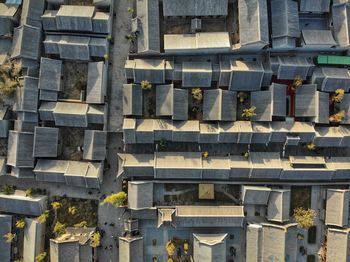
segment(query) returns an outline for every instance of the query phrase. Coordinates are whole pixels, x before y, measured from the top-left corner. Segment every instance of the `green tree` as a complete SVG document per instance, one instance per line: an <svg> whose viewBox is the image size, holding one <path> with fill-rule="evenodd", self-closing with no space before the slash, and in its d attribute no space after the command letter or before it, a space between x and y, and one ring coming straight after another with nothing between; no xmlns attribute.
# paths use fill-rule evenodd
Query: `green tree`
<svg viewBox="0 0 350 262"><path fill-rule="evenodd" d="M338 89L336 89L334 94L332 96L332 101L335 103L340 103L343 99L345 94L345 90L340 88Z"/></svg>
<svg viewBox="0 0 350 262"><path fill-rule="evenodd" d="M99 232L94 232L90 238L90 246L94 248L96 248L100 246L101 244L101 236Z"/></svg>
<svg viewBox="0 0 350 262"><path fill-rule="evenodd" d="M171 240L169 240L166 245L166 249L168 254L168 256L173 256L174 252L175 254L176 247L175 243Z"/></svg>
<svg viewBox="0 0 350 262"><path fill-rule="evenodd" d="M54 226L53 232L58 236L59 236L65 233L66 231L66 224L60 223L62 222L57 221Z"/></svg>
<svg viewBox="0 0 350 262"><path fill-rule="evenodd" d="M308 143L306 146L306 148L311 151L317 150L316 149L316 145L313 143Z"/></svg>
<svg viewBox="0 0 350 262"><path fill-rule="evenodd" d="M77 208L75 206L72 206L68 207L68 213L72 215L75 215L77 212Z"/></svg>
<svg viewBox="0 0 350 262"><path fill-rule="evenodd" d="M63 205L59 202L57 201L53 202L52 201L51 205L54 210L57 210L61 208L62 206Z"/></svg>
<svg viewBox="0 0 350 262"><path fill-rule="evenodd" d="M7 185L7 184L3 186L2 191L3 193L7 195L11 195L15 193L15 191L14 186L10 185Z"/></svg>
<svg viewBox="0 0 350 262"><path fill-rule="evenodd" d="M193 99L199 102L201 102L203 99L203 94L202 89L198 88L193 88L191 91L191 92Z"/></svg>
<svg viewBox="0 0 350 262"><path fill-rule="evenodd" d="M16 236L16 234L10 232L8 233L7 233L4 235L3 236L5 239L6 243L12 243Z"/></svg>
<svg viewBox="0 0 350 262"><path fill-rule="evenodd" d="M25 191L25 195L29 197L34 197L36 194L36 190L33 189L33 188L29 188Z"/></svg>
<svg viewBox="0 0 350 262"><path fill-rule="evenodd" d="M75 224L74 223L74 228L87 228L87 222L86 221L82 221L82 222Z"/></svg>
<svg viewBox="0 0 350 262"><path fill-rule="evenodd" d="M296 76L293 81L292 88L294 91L298 89L298 88L302 86L303 82L303 80L300 76Z"/></svg>
<svg viewBox="0 0 350 262"><path fill-rule="evenodd" d="M142 80L141 83L141 88L144 90L150 90L152 87L151 83L147 80Z"/></svg>
<svg viewBox="0 0 350 262"><path fill-rule="evenodd" d="M294 213L293 215L295 220L298 225L298 227L304 229L308 229L314 225L316 216L317 214L315 210L311 209L307 209L299 207L299 208L294 209Z"/></svg>
<svg viewBox="0 0 350 262"><path fill-rule="evenodd" d="M248 119L249 119L257 114L255 112L256 108L255 106L251 106L250 108L243 109L242 117L244 117Z"/></svg>
<svg viewBox="0 0 350 262"><path fill-rule="evenodd" d="M24 228L26 224L24 219L20 219L16 221L15 226L17 229L23 229Z"/></svg>
<svg viewBox="0 0 350 262"><path fill-rule="evenodd" d="M50 210L47 210L43 212L37 219L38 223L41 224L45 223L49 217L50 212L48 211Z"/></svg>
<svg viewBox="0 0 350 262"><path fill-rule="evenodd" d="M45 252L43 252L39 254L36 256L36 262L44 262L47 255L47 253Z"/></svg>
<svg viewBox="0 0 350 262"><path fill-rule="evenodd" d="M127 199L127 194L125 192L121 191L122 192L115 193L108 196L103 200L103 204L107 204L105 203L111 204L117 207L122 205L125 204L125 203Z"/></svg>

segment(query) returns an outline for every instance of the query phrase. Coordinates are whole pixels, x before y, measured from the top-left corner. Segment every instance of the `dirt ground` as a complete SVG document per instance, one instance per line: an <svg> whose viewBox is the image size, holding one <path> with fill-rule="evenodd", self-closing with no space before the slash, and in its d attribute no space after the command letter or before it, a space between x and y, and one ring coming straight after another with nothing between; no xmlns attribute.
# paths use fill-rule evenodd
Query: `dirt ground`
<svg viewBox="0 0 350 262"><path fill-rule="evenodd" d="M88 63L84 62L71 62L65 61L63 67L63 91L61 95L60 93L60 98L63 99L69 99L80 100L80 97L81 91L86 90L87 83L88 69Z"/></svg>
<svg viewBox="0 0 350 262"><path fill-rule="evenodd" d="M62 153L61 155L62 159L67 160L73 160L78 161L82 160L83 156L83 152L78 150L78 148L83 146L84 140L84 129L82 128L62 127L64 128L60 128L60 129L62 133L62 137L65 139L62 139Z"/></svg>

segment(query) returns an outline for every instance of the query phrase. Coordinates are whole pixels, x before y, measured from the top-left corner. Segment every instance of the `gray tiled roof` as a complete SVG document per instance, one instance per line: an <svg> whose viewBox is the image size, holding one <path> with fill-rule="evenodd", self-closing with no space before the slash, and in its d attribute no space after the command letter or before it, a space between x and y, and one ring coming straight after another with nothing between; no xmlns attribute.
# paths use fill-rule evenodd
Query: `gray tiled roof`
<svg viewBox="0 0 350 262"><path fill-rule="evenodd" d="M107 136L107 132L103 131L93 130L85 130L84 135L84 144L83 159L92 160L98 160L102 161L106 158Z"/></svg>
<svg viewBox="0 0 350 262"><path fill-rule="evenodd" d="M39 89L46 90L55 91L57 92L62 90L61 84L62 66L62 60L57 60L43 57L42 56L41 61L39 80Z"/></svg>
<svg viewBox="0 0 350 262"><path fill-rule="evenodd" d="M239 22L240 42L241 46L248 46L250 45L258 47L256 48L261 48L269 44L269 32L268 21L267 2L264 0L238 0L239 18Z"/></svg>
<svg viewBox="0 0 350 262"><path fill-rule="evenodd" d="M350 10L350 5L346 3L343 4L337 5L333 5L332 8L333 30L334 37L338 44L343 47L348 47L350 44L349 24L350 20L349 12Z"/></svg>
<svg viewBox="0 0 350 262"><path fill-rule="evenodd" d="M58 148L59 130L58 128L44 127L37 127L39 126L35 127L34 136L33 156L36 157L57 157L58 153Z"/></svg>
<svg viewBox="0 0 350 262"><path fill-rule="evenodd" d="M8 139L8 146L7 165L15 167L26 167L30 168L34 167L33 148L33 143L34 135L33 133L25 132L10 131Z"/></svg>
<svg viewBox="0 0 350 262"><path fill-rule="evenodd" d="M39 28L27 25L23 25L14 29L14 35L12 45L12 51L11 58L21 58L37 60L39 58L41 49L40 50L41 40L41 29Z"/></svg>
<svg viewBox="0 0 350 262"><path fill-rule="evenodd" d="M138 53L160 53L160 38L159 15L159 5L158 0L144 0L142 1L137 1L137 23L140 18L140 23L138 23L140 25L139 32L137 39L138 49Z"/></svg>
<svg viewBox="0 0 350 262"><path fill-rule="evenodd" d="M123 115L127 115L142 116L143 110L143 95L142 90L140 85L130 84L124 84L123 87Z"/></svg>
<svg viewBox="0 0 350 262"><path fill-rule="evenodd" d="M107 82L107 70L106 65L102 62L90 62L88 65L88 75L86 91L86 101L87 103L96 104L100 104L104 103L105 96L106 92Z"/></svg>
<svg viewBox="0 0 350 262"><path fill-rule="evenodd" d="M228 0L179 0L175 1L171 0L164 0L163 5L163 10L164 16L226 16L228 13Z"/></svg>
<svg viewBox="0 0 350 262"><path fill-rule="evenodd" d="M209 87L211 86L212 78L212 66L211 62L183 62L182 65L182 86L185 87Z"/></svg>

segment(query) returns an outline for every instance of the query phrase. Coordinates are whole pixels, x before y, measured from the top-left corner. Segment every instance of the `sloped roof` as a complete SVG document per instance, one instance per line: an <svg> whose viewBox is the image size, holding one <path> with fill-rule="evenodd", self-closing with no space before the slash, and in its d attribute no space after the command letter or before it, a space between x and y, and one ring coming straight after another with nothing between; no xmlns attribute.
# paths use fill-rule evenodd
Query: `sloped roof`
<svg viewBox="0 0 350 262"><path fill-rule="evenodd" d="M350 6L346 3L342 4L332 6L332 11L333 31L334 37L337 42L340 46L345 47L349 46L350 42L349 25L350 20L350 16L348 15L350 10Z"/></svg>
<svg viewBox="0 0 350 262"><path fill-rule="evenodd" d="M303 57L279 57L277 58L278 64L277 77L278 79L293 80L298 76L305 80L307 76L310 69L314 66L312 62L307 60L307 58Z"/></svg>
<svg viewBox="0 0 350 262"><path fill-rule="evenodd" d="M59 128L43 127L36 126L35 129L34 133L34 137L33 156L36 157L57 157L58 153L58 144Z"/></svg>
<svg viewBox="0 0 350 262"><path fill-rule="evenodd" d="M59 126L70 126L83 127L87 127L87 119L88 105L86 104L79 103L57 102L53 112L55 121L55 124Z"/></svg>
<svg viewBox="0 0 350 262"><path fill-rule="evenodd" d="M164 16L226 16L228 13L228 0L179 0L175 1L171 0L163 0L163 10Z"/></svg>
<svg viewBox="0 0 350 262"><path fill-rule="evenodd" d="M106 157L107 137L107 132L103 131L93 130L85 130L84 133L84 144L83 159L92 160L99 160L103 161Z"/></svg>
<svg viewBox="0 0 350 262"><path fill-rule="evenodd" d="M143 106L142 100L143 96L142 90L140 85L132 84L123 84L123 115L129 115L142 116Z"/></svg>
<svg viewBox="0 0 350 262"><path fill-rule="evenodd" d="M107 70L105 65L104 62L90 62L88 65L88 75L86 91L86 102L89 103L96 104L100 104L104 103L105 93L106 93L107 77Z"/></svg>
<svg viewBox="0 0 350 262"><path fill-rule="evenodd" d="M25 24L41 28L41 15L43 14L45 5L45 1L43 0L22 0L22 7L21 20L20 24L22 25Z"/></svg>
<svg viewBox="0 0 350 262"><path fill-rule="evenodd" d="M243 210L243 206L177 206L175 215L174 224L178 227L241 227L243 224L244 214Z"/></svg>
<svg viewBox="0 0 350 262"><path fill-rule="evenodd" d="M143 241L143 237L136 236L136 237L131 238L123 237L119 237L119 261L132 262L143 262L144 260Z"/></svg>
<svg viewBox="0 0 350 262"><path fill-rule="evenodd" d="M30 112L35 113L37 112L38 104L38 85L39 79L37 78L25 76L21 81L24 84L18 88L17 87L16 94L16 101L15 110L19 112Z"/></svg>
<svg viewBox="0 0 350 262"><path fill-rule="evenodd" d="M222 262L226 261L226 249L227 251L226 242L226 238L228 234L193 234L194 242L194 257L195 261L211 262L213 261Z"/></svg>
<svg viewBox="0 0 350 262"><path fill-rule="evenodd" d="M23 58L37 60L40 54L41 48L40 50L41 44L41 29L39 28L27 25L22 25L14 29L14 35L12 45L12 51L11 58Z"/></svg>
<svg viewBox="0 0 350 262"><path fill-rule="evenodd" d="M326 47L330 48L336 45L337 45L330 30L302 30L302 36L304 45L307 47L311 46L312 47Z"/></svg>
<svg viewBox="0 0 350 262"><path fill-rule="evenodd" d="M287 36L290 37L294 37L296 38L300 36L299 26L298 3L294 1L290 0L271 0L271 8L272 30L272 38L283 37Z"/></svg>
<svg viewBox="0 0 350 262"><path fill-rule="evenodd" d="M203 119L206 120L229 121L236 121L237 93L231 91L219 89L215 89L211 90L204 90L203 113Z"/></svg>
<svg viewBox="0 0 350 262"><path fill-rule="evenodd" d="M313 84L309 84L311 85L303 85L299 88L297 88L295 96L295 116L298 117L316 117L316 92L317 86Z"/></svg>
<svg viewBox="0 0 350 262"><path fill-rule="evenodd" d="M350 190L331 189L327 189L326 212L326 216L325 223L326 225L343 227L347 225L348 225L349 211Z"/></svg>
<svg viewBox="0 0 350 262"><path fill-rule="evenodd" d="M137 1L137 19L141 20L139 24L140 28L137 39L138 49L138 53L160 53L160 39L159 16L159 4L158 0L145 0L143 1Z"/></svg>
<svg viewBox="0 0 350 262"><path fill-rule="evenodd" d="M244 204L249 205L249 204L256 205L267 205L270 193L271 192L271 188L266 187L250 186L242 186L242 200Z"/></svg>
<svg viewBox="0 0 350 262"><path fill-rule="evenodd" d="M35 261L36 256L40 254L40 253L44 251L45 235L45 223L41 224L35 219L25 218L24 238L23 247L23 260L26 261Z"/></svg>
<svg viewBox="0 0 350 262"><path fill-rule="evenodd" d="M133 210L138 210L152 208L153 206L153 182L133 181L129 181L128 184L128 208L129 208Z"/></svg>
<svg viewBox="0 0 350 262"><path fill-rule="evenodd" d="M350 252L349 253L350 245L350 228L342 229L333 228L329 227L327 233L327 260L332 261L346 262L349 256Z"/></svg>
<svg viewBox="0 0 350 262"><path fill-rule="evenodd" d="M56 15L56 21L58 30L79 31L93 31L92 20L93 16L95 12L95 6L85 6L65 5L61 5Z"/></svg>
<svg viewBox="0 0 350 262"><path fill-rule="evenodd" d="M150 83L159 84L165 83L165 60L159 59L135 59L134 61L133 70L134 82L136 83L140 83L145 80L149 81Z"/></svg>
<svg viewBox="0 0 350 262"><path fill-rule="evenodd" d="M269 261L271 257L278 261L283 261L287 257L289 257L290 261L297 261L297 255L298 251L297 246L297 235L296 224L277 225L273 224L263 224L263 235L262 246L263 244L262 253L262 261Z"/></svg>
<svg viewBox="0 0 350 262"><path fill-rule="evenodd" d="M206 53L215 52L222 52L229 51L231 48L230 38L228 32L200 32L202 33L188 34L164 34L164 49L165 53L190 53L197 52L201 53L206 52Z"/></svg>
<svg viewBox="0 0 350 262"><path fill-rule="evenodd" d="M33 144L34 134L26 132L21 132L10 130L8 138L8 145L7 164L14 167L27 167L34 168L33 148Z"/></svg>
<svg viewBox="0 0 350 262"><path fill-rule="evenodd" d="M268 204L267 217L268 220L273 221L280 222L284 222L289 220L290 211L291 191L289 190L277 189L273 189L270 193Z"/></svg>
<svg viewBox="0 0 350 262"><path fill-rule="evenodd" d="M58 91L56 92L61 91L62 87L61 86L62 64L62 60L58 60L42 57L41 60L40 70L39 81L39 89L45 90Z"/></svg>
<svg viewBox="0 0 350 262"><path fill-rule="evenodd" d="M210 62L183 62L182 65L182 86L185 87L209 87L211 86L213 70L212 72L212 63Z"/></svg>
<svg viewBox="0 0 350 262"><path fill-rule="evenodd" d="M264 70L263 66L261 62L254 62L240 61L231 61L231 75L229 89L237 91L253 91L260 90L264 74Z"/></svg>
<svg viewBox="0 0 350 262"><path fill-rule="evenodd" d="M260 48L264 47L264 46L269 44L269 32L268 21L267 2L264 0L238 0L239 20L239 32L240 42L241 46L251 45L255 45Z"/></svg>
<svg viewBox="0 0 350 262"><path fill-rule="evenodd" d="M301 0L300 5L300 11L303 12L329 12L330 8L330 0Z"/></svg>
<svg viewBox="0 0 350 262"><path fill-rule="evenodd" d="M0 209L2 212L18 214L32 216L38 216L42 214L46 210L47 206L47 196L38 195L30 197L26 196L24 191L20 191L16 190L15 194L11 195L7 195L0 192Z"/></svg>

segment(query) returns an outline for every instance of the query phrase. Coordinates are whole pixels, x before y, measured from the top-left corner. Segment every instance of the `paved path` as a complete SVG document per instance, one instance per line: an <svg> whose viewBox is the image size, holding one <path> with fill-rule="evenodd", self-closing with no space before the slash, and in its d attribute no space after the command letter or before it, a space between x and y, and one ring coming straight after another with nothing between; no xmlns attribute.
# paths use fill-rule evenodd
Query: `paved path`
<svg viewBox="0 0 350 262"><path fill-rule="evenodd" d="M124 75L124 67L129 51L130 44L124 37L130 33L131 16L127 9L132 6L134 1L126 0L115 0L114 8L116 15L114 18L113 29L114 45L111 47L110 54L112 65L109 74L110 80L108 100L109 106L109 117L108 130L113 132L117 131L121 131L123 118L122 115L122 85L127 82Z"/></svg>
<svg viewBox="0 0 350 262"><path fill-rule="evenodd" d="M110 67L109 78L109 90L107 99L109 104L108 127L109 134L108 135L107 162L110 166L109 170L105 172L101 190L101 197L122 190L121 179L116 177L118 168L118 164L117 153L123 150L122 134L121 132L123 120L122 109L122 87L126 80L124 76L124 67L129 51L130 44L124 37L130 33L130 24L131 16L128 12L128 7L132 7L134 1L126 0L115 0L114 6L115 14L113 25L113 31L114 43L111 47L110 54L112 66ZM98 250L98 262L119 262L118 254L117 241L113 240L112 236L118 236L122 234L123 228L123 219L124 209L120 208L116 208L110 205L99 205L98 216L99 226L105 233L101 243L102 245Z"/></svg>

